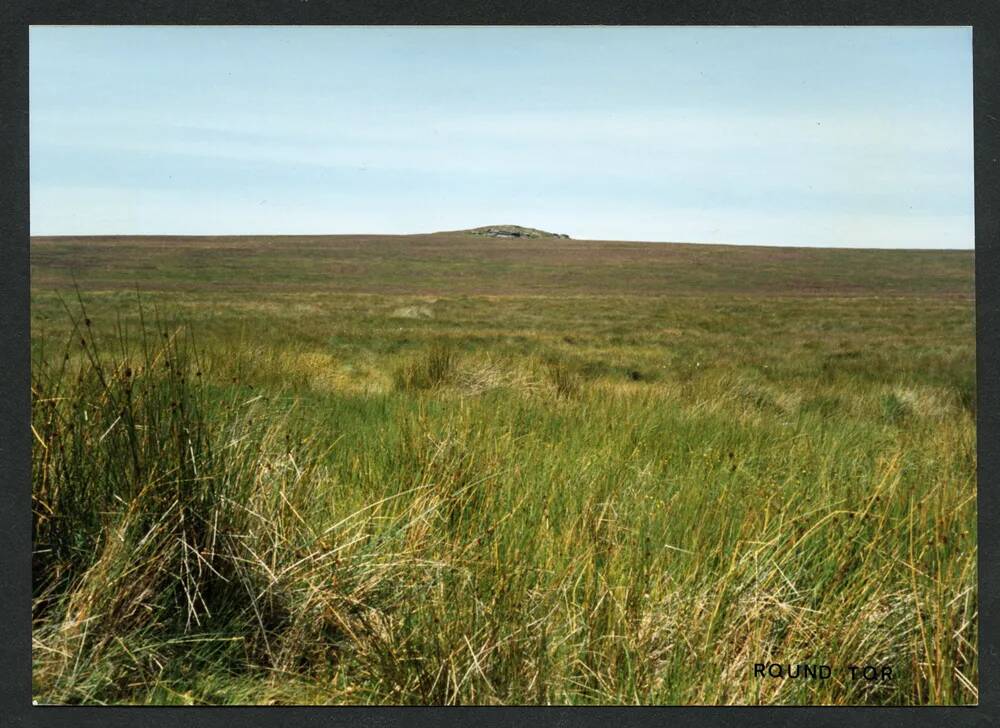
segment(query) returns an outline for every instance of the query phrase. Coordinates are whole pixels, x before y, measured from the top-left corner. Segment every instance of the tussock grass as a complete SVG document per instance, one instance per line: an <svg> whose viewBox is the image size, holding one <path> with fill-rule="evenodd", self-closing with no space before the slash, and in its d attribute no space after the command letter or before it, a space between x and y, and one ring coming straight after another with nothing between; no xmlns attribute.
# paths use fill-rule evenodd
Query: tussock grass
<svg viewBox="0 0 1000 728"><path fill-rule="evenodd" d="M433 389L441 386L450 381L455 373L456 355L454 350L448 343L440 342L435 342L427 352L419 357L407 362L396 370L394 379L397 388L404 390L412 390Z"/></svg>
<svg viewBox="0 0 1000 728"><path fill-rule="evenodd" d="M134 346L120 327L114 353L104 351L85 318L73 323L86 358L68 372L69 348L61 359L36 361L33 373L34 432L37 442L33 461L35 681L46 686L45 699L57 702L125 700L136 683L157 690L174 671L202 664L221 671L255 669L292 673L306 661L322 660L346 636L371 631L380 618L377 611L365 605L366 596L379 590L396 565L367 557L358 523L343 522L320 530L321 523L303 518L318 514L310 487L320 479L311 442L296 440L281 413L267 407L261 395L246 399L235 389L213 400L189 340L178 331L142 330Z"/></svg>
<svg viewBox="0 0 1000 728"><path fill-rule="evenodd" d="M550 380L555 389L556 396L564 398L571 398L576 396L580 393L581 383L581 377L575 372L562 360L556 359L548 362L547 367L547 373Z"/></svg>
<svg viewBox="0 0 1000 728"><path fill-rule="evenodd" d="M966 704L978 700L975 443L972 349L955 328L963 319L953 303L920 306L922 318L909 319L907 301L843 312L840 303L766 303L773 316L719 302L689 302L683 310L654 301L628 310L640 333L624 333L620 301L505 300L444 299L434 320L394 318L400 302L391 300L167 302L157 317L117 294L105 294L69 314L37 298L33 369L34 695L42 703L353 703ZM753 662L892 665L894 682L817 681L752 679ZM843 340L885 337L884 328L895 332L882 349L864 349ZM780 333L732 336L760 319Z"/></svg>

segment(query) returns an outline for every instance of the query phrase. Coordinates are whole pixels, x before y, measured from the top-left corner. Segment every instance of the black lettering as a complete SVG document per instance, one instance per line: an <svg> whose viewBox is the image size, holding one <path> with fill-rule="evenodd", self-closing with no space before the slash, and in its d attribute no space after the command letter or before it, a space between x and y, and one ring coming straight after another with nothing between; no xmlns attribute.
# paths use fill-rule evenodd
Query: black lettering
<svg viewBox="0 0 1000 728"><path fill-rule="evenodd" d="M762 663L756 663L754 666L754 676L759 676L763 677L764 675L765 665Z"/></svg>

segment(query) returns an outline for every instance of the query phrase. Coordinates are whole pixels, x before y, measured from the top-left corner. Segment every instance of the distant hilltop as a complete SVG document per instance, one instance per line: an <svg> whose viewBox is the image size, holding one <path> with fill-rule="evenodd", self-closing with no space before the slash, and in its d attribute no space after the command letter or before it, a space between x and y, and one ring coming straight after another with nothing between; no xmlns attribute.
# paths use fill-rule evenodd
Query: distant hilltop
<svg viewBox="0 0 1000 728"><path fill-rule="evenodd" d="M554 238L569 239L569 235L549 232L537 229L515 225L492 225L490 226L479 227L461 231L470 234L484 237L499 238L527 238L531 239L544 238Z"/></svg>

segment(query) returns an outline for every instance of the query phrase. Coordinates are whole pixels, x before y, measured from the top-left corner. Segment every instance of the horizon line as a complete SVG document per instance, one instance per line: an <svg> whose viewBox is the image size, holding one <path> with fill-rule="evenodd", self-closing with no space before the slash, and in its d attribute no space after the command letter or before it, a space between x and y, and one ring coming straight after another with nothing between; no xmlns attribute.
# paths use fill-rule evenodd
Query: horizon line
<svg viewBox="0 0 1000 728"><path fill-rule="evenodd" d="M464 233L475 228L454 229L406 233L366 232L307 232L285 233L91 233L29 233L29 239L42 238L249 238L344 237L413 237ZM757 247L803 249L935 252L947 252L960 251L975 252L977 246L925 247L900 247L849 245L830 243L751 243L685 240L654 240L634 238L600 238L574 237L560 238L553 235L551 240L565 240L581 242L630 243L658 245L689 245L727 247ZM546 240L546 237L534 238L524 238L524 240ZM529 227L519 225L515 227Z"/></svg>

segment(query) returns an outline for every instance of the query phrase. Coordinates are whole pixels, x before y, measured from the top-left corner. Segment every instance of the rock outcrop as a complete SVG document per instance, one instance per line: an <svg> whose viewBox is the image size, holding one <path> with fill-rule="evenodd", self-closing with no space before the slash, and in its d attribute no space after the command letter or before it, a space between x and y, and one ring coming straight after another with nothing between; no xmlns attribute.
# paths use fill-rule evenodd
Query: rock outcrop
<svg viewBox="0 0 1000 728"><path fill-rule="evenodd" d="M542 230L514 225L492 225L490 226L478 227L464 231L470 234L484 237L514 239L525 239L552 238L569 239L569 235L548 232Z"/></svg>

